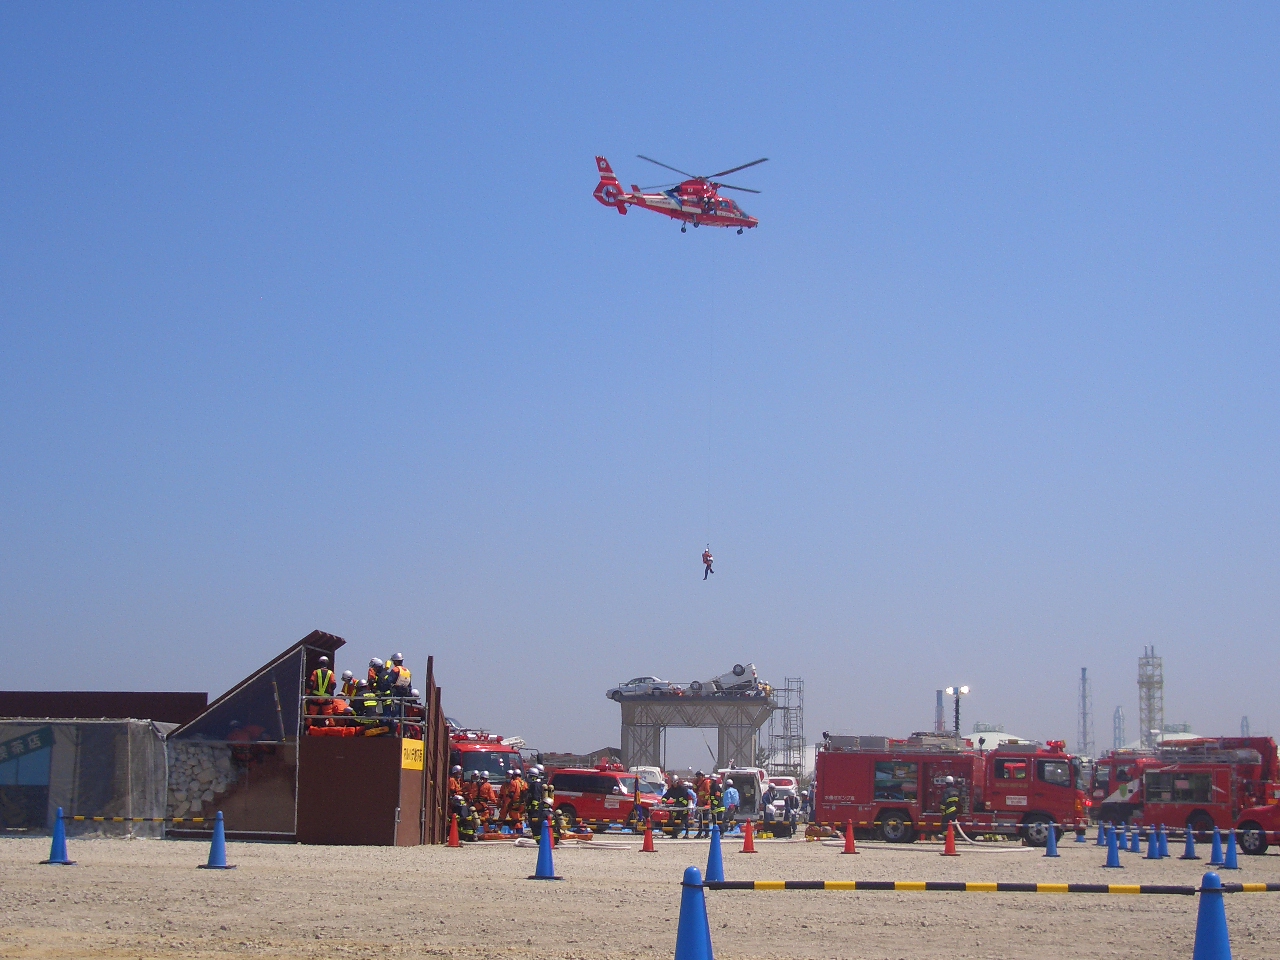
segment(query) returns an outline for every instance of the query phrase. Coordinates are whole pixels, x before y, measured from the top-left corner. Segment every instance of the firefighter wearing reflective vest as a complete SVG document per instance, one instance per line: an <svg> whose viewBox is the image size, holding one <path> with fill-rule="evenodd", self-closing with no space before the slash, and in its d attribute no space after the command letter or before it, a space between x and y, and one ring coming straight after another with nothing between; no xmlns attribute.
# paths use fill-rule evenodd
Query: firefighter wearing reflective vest
<svg viewBox="0 0 1280 960"><path fill-rule="evenodd" d="M404 665L404 655L398 652L391 657L387 672L387 682L388 688L397 698L404 699L409 698L412 687L410 669Z"/></svg>
<svg viewBox="0 0 1280 960"><path fill-rule="evenodd" d="M369 687L376 692L378 688L380 679L384 671L385 664L381 659L376 657L370 659L367 677L367 682Z"/></svg>
<svg viewBox="0 0 1280 960"><path fill-rule="evenodd" d="M382 722L378 697L368 686L367 681L359 681L357 685L357 692L351 703L356 725L365 728L365 734L370 735L375 732L382 732Z"/></svg>
<svg viewBox="0 0 1280 960"><path fill-rule="evenodd" d="M711 780L700 770L695 773L694 787L697 799L698 817L698 828L695 837L700 838L709 837L711 824L710 789Z"/></svg>
<svg viewBox="0 0 1280 960"><path fill-rule="evenodd" d="M560 835L559 823L553 815L554 805L554 787L546 780L544 768L540 765L535 765L530 772L529 787L527 793L527 803L529 827L534 837L540 842L543 821L549 821L557 839Z"/></svg>
<svg viewBox="0 0 1280 960"><path fill-rule="evenodd" d="M464 842L474 842L477 838L477 818L474 810L461 795L454 795L452 803L453 811L457 817L459 833L459 839Z"/></svg>
<svg viewBox="0 0 1280 960"><path fill-rule="evenodd" d="M709 799L712 822L721 825L722 833L724 829L724 822L725 808L723 796L723 786L717 781L712 778L709 789Z"/></svg>
<svg viewBox="0 0 1280 960"><path fill-rule="evenodd" d="M960 793L956 786L956 782L954 776L946 776L945 781L945 786L942 798L942 818L944 830L947 824L958 820L960 805Z"/></svg>
<svg viewBox="0 0 1280 960"><path fill-rule="evenodd" d="M454 765L451 769L448 784L448 792L451 797L456 795L460 796L463 792L463 768L459 765Z"/></svg>
<svg viewBox="0 0 1280 960"><path fill-rule="evenodd" d="M347 670L342 673L341 693L349 702L356 695L358 684L353 675L352 671Z"/></svg>
<svg viewBox="0 0 1280 960"><path fill-rule="evenodd" d="M311 672L306 687L306 713L311 716L329 715L335 686L333 673L329 666L330 662L328 656L320 656L317 669Z"/></svg>

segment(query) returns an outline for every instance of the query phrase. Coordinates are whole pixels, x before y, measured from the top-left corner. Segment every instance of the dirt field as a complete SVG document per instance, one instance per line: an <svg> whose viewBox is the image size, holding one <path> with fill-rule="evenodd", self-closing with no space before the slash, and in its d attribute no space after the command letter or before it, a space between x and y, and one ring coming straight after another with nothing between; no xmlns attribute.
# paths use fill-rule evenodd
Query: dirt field
<svg viewBox="0 0 1280 960"><path fill-rule="evenodd" d="M555 854L562 883L530 882L537 850L496 844L404 849L321 847L231 843L228 857L239 869L223 872L194 869L207 855L207 845L188 841L70 840L74 868L36 865L48 853L48 840L0 839L0 889L5 909L0 925L0 956L8 958L435 957L672 958L684 866L706 866L706 842L660 841L657 854L641 856L632 842L624 849L561 847ZM720 891L707 893L714 948L719 959L790 957L932 960L936 958L1191 958L1196 908L1193 898L1144 896ZM1123 871L1103 870L1104 850L1065 842L1058 861L1010 844L961 848L961 858L940 858L938 845L862 846L859 856L842 856L838 846L802 842L761 842L756 856L739 854L740 840L724 844L728 879L931 879L1196 884L1207 866L1175 860L1148 862L1127 853ZM1271 960L1280 955L1280 894L1229 895L1226 908L1236 960ZM1228 880L1280 881L1280 855L1241 859L1243 869Z"/></svg>

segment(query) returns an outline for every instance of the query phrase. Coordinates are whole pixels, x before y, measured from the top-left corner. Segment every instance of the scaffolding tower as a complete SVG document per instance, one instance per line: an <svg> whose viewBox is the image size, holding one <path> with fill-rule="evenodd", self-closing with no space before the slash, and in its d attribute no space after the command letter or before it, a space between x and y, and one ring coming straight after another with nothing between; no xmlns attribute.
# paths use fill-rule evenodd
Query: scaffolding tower
<svg viewBox="0 0 1280 960"><path fill-rule="evenodd" d="M1153 749L1161 741L1164 729L1163 679L1162 658L1155 655L1154 645L1144 648L1143 656L1139 660L1138 682L1139 694L1139 738L1142 745Z"/></svg>
<svg viewBox="0 0 1280 960"><path fill-rule="evenodd" d="M1122 706L1117 706L1113 716L1113 748L1118 750L1124 748L1126 743L1125 724L1125 718Z"/></svg>
<svg viewBox="0 0 1280 960"><path fill-rule="evenodd" d="M1077 738L1077 754L1086 757L1093 757L1095 753L1095 747L1091 683L1087 675L1087 668L1081 667L1079 694L1079 720Z"/></svg>
<svg viewBox="0 0 1280 960"><path fill-rule="evenodd" d="M770 716L768 731L768 756L766 765L772 775L795 777L798 781L804 773L804 760L805 740L803 718L803 680L799 678L786 678L784 687L774 691L779 703L778 709Z"/></svg>

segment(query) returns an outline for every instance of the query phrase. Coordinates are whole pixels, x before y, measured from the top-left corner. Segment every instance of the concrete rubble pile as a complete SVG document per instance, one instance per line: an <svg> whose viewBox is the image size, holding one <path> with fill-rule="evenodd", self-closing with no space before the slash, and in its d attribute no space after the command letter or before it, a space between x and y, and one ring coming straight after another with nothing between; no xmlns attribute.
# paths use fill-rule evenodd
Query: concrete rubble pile
<svg viewBox="0 0 1280 960"><path fill-rule="evenodd" d="M204 805L224 793L236 780L237 772L232 761L230 746L222 744L185 741L169 744L168 817L199 816L204 810Z"/></svg>

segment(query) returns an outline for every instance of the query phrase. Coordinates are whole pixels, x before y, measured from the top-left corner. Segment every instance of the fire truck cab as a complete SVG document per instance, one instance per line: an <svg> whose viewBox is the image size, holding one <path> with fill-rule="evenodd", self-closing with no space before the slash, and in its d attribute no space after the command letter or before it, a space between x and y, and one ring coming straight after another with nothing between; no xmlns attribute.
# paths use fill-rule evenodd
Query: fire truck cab
<svg viewBox="0 0 1280 960"><path fill-rule="evenodd" d="M491 783L496 787L506 782L512 770L523 771L523 763L517 746L495 734L474 730L453 730L450 739L450 767L462 766L464 780L470 780L473 773L487 772Z"/></svg>

